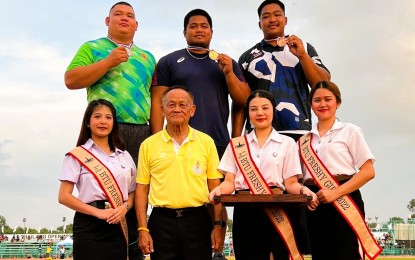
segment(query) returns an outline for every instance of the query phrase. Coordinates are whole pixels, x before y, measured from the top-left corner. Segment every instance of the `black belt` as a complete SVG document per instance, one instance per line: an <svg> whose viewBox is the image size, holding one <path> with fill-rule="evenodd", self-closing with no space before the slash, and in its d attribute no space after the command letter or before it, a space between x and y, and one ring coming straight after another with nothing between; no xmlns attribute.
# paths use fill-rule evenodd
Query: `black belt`
<svg viewBox="0 0 415 260"><path fill-rule="evenodd" d="M354 176L352 175L336 175L334 176L333 176L338 182L342 182L350 179ZM315 186L317 185L314 180L315 179L310 178L305 180L304 180L303 184L306 186Z"/></svg>
<svg viewBox="0 0 415 260"><path fill-rule="evenodd" d="M162 215L180 218L188 215L192 215L206 211L207 209L206 205L201 205L203 206L195 207L182 208L174 209L162 207L154 207L151 214Z"/></svg>
<svg viewBox="0 0 415 260"><path fill-rule="evenodd" d="M96 201L95 201L88 203L87 204L92 206L96 208L103 209L110 207L110 205L108 201L106 200L98 200Z"/></svg>

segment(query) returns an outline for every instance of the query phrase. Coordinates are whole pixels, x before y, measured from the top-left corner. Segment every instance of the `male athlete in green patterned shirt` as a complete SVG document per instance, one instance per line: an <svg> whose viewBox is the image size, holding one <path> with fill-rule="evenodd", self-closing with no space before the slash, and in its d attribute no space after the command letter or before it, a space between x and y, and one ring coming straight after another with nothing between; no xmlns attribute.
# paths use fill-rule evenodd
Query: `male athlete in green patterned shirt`
<svg viewBox="0 0 415 260"><path fill-rule="evenodd" d="M88 102L101 98L110 101L116 109L118 120L120 124L120 130L123 135L127 150L137 164L139 147L142 141L150 135L150 129L148 124L150 112L150 94L149 90L156 62L152 54L134 45L133 38L138 25L133 8L129 3L119 2L111 7L109 14L105 21L108 31L108 37L86 42L79 49L69 66L65 74L65 83L68 89L79 89L86 88ZM126 215L128 224L129 242L129 260L140 260L144 258L138 248L137 241L137 223L134 207Z"/></svg>
<svg viewBox="0 0 415 260"><path fill-rule="evenodd" d="M89 86L87 86L87 94L88 102L101 98L107 99L115 106L117 113L117 118L120 123L141 124L146 124L149 118L150 106L150 97L149 88L154 70L155 60L153 56L150 52L143 50L135 45L132 45L131 52L127 62L120 62L117 66L109 68L105 74ZM99 39L90 41L83 44L80 48L67 69L68 73L73 69L86 66L97 63L109 57L111 52L118 46L108 38L101 38Z"/></svg>

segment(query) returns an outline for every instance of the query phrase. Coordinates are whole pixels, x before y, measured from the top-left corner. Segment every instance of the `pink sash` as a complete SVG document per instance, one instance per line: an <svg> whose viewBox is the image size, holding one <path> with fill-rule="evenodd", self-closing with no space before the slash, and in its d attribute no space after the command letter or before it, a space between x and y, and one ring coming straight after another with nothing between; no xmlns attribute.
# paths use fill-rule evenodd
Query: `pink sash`
<svg viewBox="0 0 415 260"><path fill-rule="evenodd" d="M247 183L252 194L273 194L273 193L255 164L251 157L248 144L245 136L243 136L231 139L231 143L233 154L240 170L243 174L244 178ZM278 207L265 207L265 212L277 231L281 236L287 247L291 260L304 260L297 247L294 236L292 227L288 217L284 210Z"/></svg>
<svg viewBox="0 0 415 260"><path fill-rule="evenodd" d="M113 175L109 169L97 158L91 153L80 145L68 153L70 155L74 158L92 174L95 178L105 194L112 208L116 208L124 203L122 194L120 189ZM127 223L125 217L120 221L120 226L123 232L125 238L128 246L128 230Z"/></svg>
<svg viewBox="0 0 415 260"><path fill-rule="evenodd" d="M381 247L377 243L373 236L368 229L363 217L354 202L349 195L345 195L332 202L335 207L349 224L356 234L364 251L371 260L376 258L382 251ZM334 189L341 185L338 182L321 161L318 156L314 151L311 145L312 137L311 133L301 137L298 142L300 153L300 157L320 189L324 187L328 189Z"/></svg>

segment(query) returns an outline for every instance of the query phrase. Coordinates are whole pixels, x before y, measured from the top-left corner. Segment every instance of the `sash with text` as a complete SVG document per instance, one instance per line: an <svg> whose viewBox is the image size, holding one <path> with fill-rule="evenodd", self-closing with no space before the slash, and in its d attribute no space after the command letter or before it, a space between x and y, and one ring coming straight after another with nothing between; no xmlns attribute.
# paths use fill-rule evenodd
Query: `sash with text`
<svg viewBox="0 0 415 260"><path fill-rule="evenodd" d="M233 154L237 162L238 167L243 174L244 178L247 183L252 194L273 194L273 192L264 179L256 165L252 159L247 141L245 136L232 138L231 143ZM292 226L286 213L284 210L278 207L264 207L265 212L280 235L285 243L290 255L290 260L303 260L304 258L300 253L296 244L293 231Z"/></svg>
<svg viewBox="0 0 415 260"><path fill-rule="evenodd" d="M91 153L81 146L79 146L67 153L79 161L79 163L87 169L93 175L104 192L112 208L115 208L122 205L124 203L122 193L113 175L109 169L97 158ZM127 224L125 216L120 222L120 226L123 232L125 238L128 246L128 229Z"/></svg>
<svg viewBox="0 0 415 260"><path fill-rule="evenodd" d="M364 251L371 260L376 258L382 251L381 247L377 243L367 226L361 213L356 205L349 195L345 195L336 199L336 200L332 202L335 207L355 232ZM329 171L322 162L311 146L312 136L310 133L301 137L298 142L300 153L300 157L301 159L312 176L315 182L320 189L325 188L332 190L341 185L338 182Z"/></svg>

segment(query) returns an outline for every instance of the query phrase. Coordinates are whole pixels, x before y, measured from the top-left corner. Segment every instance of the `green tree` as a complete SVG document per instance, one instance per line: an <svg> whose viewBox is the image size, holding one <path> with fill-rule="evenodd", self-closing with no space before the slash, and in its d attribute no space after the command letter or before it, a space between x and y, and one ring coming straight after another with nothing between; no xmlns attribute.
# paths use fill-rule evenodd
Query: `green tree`
<svg viewBox="0 0 415 260"><path fill-rule="evenodd" d="M73 232L73 224L70 224L66 226L66 232L64 233L67 233L72 234Z"/></svg>
<svg viewBox="0 0 415 260"><path fill-rule="evenodd" d="M0 228L4 226L7 226L6 220L4 216L0 215Z"/></svg>
<svg viewBox="0 0 415 260"><path fill-rule="evenodd" d="M412 213L411 216L411 218L415 218L415 199L412 199L407 206L408 210Z"/></svg>
<svg viewBox="0 0 415 260"><path fill-rule="evenodd" d="M41 228L40 233L41 234L49 234L50 233L49 229L45 228Z"/></svg>
<svg viewBox="0 0 415 260"><path fill-rule="evenodd" d="M395 217L397 216L390 218L389 224L390 223L396 224L405 223L403 219L399 217Z"/></svg>
<svg viewBox="0 0 415 260"><path fill-rule="evenodd" d="M58 233L68 233L71 234L73 231L73 224L70 224L66 225L66 227L65 232L64 232L63 227L64 226L59 226L55 229L59 232Z"/></svg>
<svg viewBox="0 0 415 260"><path fill-rule="evenodd" d="M233 227L233 223L232 219L228 219L227 228L227 232L232 232Z"/></svg>
<svg viewBox="0 0 415 260"><path fill-rule="evenodd" d="M19 226L18 226L16 230L16 233L19 234L25 234L26 229L25 231L24 228Z"/></svg>

